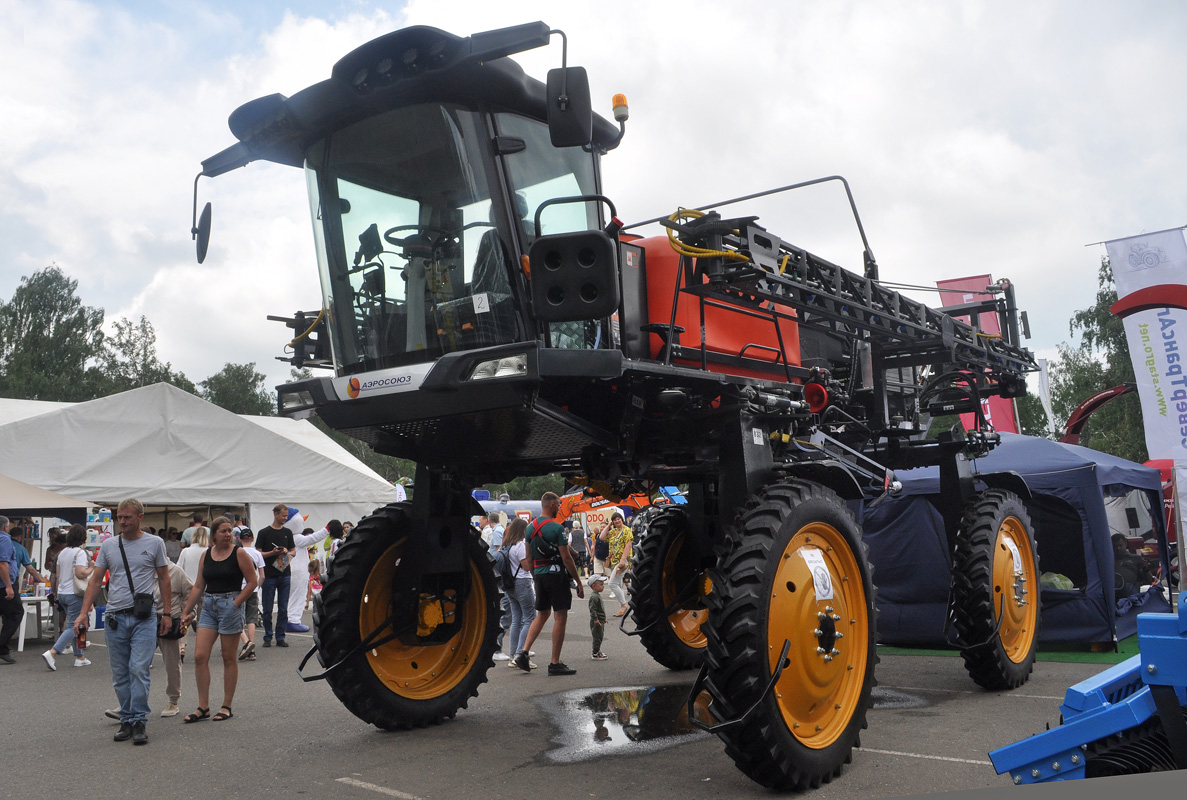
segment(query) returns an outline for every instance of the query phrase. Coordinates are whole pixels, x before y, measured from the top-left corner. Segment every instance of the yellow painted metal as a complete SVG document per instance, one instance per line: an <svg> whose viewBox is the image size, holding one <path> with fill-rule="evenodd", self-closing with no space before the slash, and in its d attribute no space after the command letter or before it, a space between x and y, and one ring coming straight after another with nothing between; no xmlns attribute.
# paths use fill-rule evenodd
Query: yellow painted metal
<svg viewBox="0 0 1187 800"><path fill-rule="evenodd" d="M695 609L677 609L668 616L668 621L677 637L688 647L703 648L708 645L702 627L708 616L708 610L702 607ZM678 579L676 573L676 561L685 539L682 533L676 536L668 548L663 567L662 578L662 600L665 609L676 600L678 589ZM708 592L712 584L706 576L698 581L698 586Z"/></svg>
<svg viewBox="0 0 1187 800"><path fill-rule="evenodd" d="M470 671L480 654L485 626L486 602L484 587L476 565L470 562L469 595L460 599L452 589L441 597L421 596L418 600L418 633L454 621L454 616L461 611L463 624L459 631L445 643L411 647L397 639L369 650L367 657L376 676L394 693L412 699L428 699L441 696L456 686ZM400 563L404 540L400 540L387 549L377 561L367 578L360 604L359 623L360 637L366 637L391 614L392 582Z"/></svg>
<svg viewBox="0 0 1187 800"><path fill-rule="evenodd" d="M1030 539L1022 522L1013 515L1003 520L998 530L994 548L992 569L994 584L993 607L996 621L1000 620L999 637L1006 655L1014 663L1024 662L1031 650L1037 633L1038 605L1037 601L1038 577ZM1015 548L1021 564L1015 563Z"/></svg>
<svg viewBox="0 0 1187 800"><path fill-rule="evenodd" d="M768 662L773 674L785 640L791 640L787 661L773 691L788 730L805 746L821 750L837 741L855 714L864 683L869 654L869 625L866 593L858 562L843 534L827 523L813 522L796 532L779 558L768 607ZM823 565L814 576L812 562Z"/></svg>

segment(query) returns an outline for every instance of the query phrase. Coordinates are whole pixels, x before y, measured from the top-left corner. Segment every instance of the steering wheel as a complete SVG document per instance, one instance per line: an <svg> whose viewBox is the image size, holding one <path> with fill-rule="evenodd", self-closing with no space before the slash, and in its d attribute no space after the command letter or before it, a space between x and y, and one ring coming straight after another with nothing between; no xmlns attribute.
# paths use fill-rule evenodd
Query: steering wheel
<svg viewBox="0 0 1187 800"><path fill-rule="evenodd" d="M398 247L409 247L409 237L400 238L393 235L402 231L415 231L428 237L433 250L437 250L450 243L459 244L459 236L457 232L443 229L438 227L412 224L393 227L384 232L383 237L388 243Z"/></svg>

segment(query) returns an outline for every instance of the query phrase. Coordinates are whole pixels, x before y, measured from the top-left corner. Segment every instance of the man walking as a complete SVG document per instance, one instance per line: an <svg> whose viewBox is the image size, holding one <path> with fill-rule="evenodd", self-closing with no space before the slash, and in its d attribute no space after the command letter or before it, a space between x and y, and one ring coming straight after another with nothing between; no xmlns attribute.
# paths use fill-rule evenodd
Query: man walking
<svg viewBox="0 0 1187 800"><path fill-rule="evenodd" d="M136 499L126 499L117 505L116 520L121 535L102 542L79 614L73 623L76 635L86 627L89 614L101 589L104 573L109 574L105 638L115 691L120 704L119 714L120 728L114 737L115 741L132 740L135 745L147 744L148 739L145 729L149 706L150 668L158 637L167 633L172 626L173 595L164 543L158 536L141 531L144 509ZM158 624L153 605L153 593L160 591L162 616Z"/></svg>
<svg viewBox="0 0 1187 800"><path fill-rule="evenodd" d="M287 613L289 601L291 573L289 565L295 550L293 533L285 524L289 517L289 508L284 504L278 504L273 508L274 519L271 525L260 530L256 537L256 545L265 562L265 577L262 592L262 612L264 627L263 647L272 647L273 633L272 604L277 603L277 617L275 631L276 646L288 647L285 637L288 620Z"/></svg>
<svg viewBox="0 0 1187 800"><path fill-rule="evenodd" d="M25 612L19 593L19 576L15 550L9 533L10 521L6 516L0 516L0 665L10 665L16 662L10 655L9 644L19 629L21 620Z"/></svg>
<svg viewBox="0 0 1187 800"><path fill-rule="evenodd" d="M577 672L560 661L569 610L571 606L570 576L575 583L578 599L585 596L568 544L568 536L563 527L555 518L559 511L559 497L550 491L541 497L542 513L528 528L528 552L532 561L537 615L532 621L521 652L515 655L513 664L525 671L530 671L529 651L550 616L555 613L555 620L552 635L552 651L548 671L548 675L571 675Z"/></svg>

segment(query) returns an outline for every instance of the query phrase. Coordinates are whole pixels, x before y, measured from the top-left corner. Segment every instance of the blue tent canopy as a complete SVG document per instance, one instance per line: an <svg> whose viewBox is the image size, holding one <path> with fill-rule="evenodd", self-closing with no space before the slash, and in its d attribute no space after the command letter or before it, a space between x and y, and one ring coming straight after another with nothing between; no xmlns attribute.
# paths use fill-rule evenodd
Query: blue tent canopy
<svg viewBox="0 0 1187 800"><path fill-rule="evenodd" d="M1136 532L1156 541L1167 574L1166 534L1162 524L1160 476L1158 470L1089 449L1039 438L1002 434L1002 443L987 456L972 462L976 473L1014 471L1023 477L1034 495L1027 505L1034 525L1041 572L1061 574L1072 581L1074 589L1042 589L1040 642L1108 642L1136 631L1137 612L1170 609L1157 587L1135 598L1115 598L1114 560L1107 503L1134 502L1153 511L1141 517L1143 529ZM930 644L944 642L951 569L951 548L936 502L939 495L939 470L933 467L898 472L903 492L862 506L861 517L878 590L879 640L887 643Z"/></svg>

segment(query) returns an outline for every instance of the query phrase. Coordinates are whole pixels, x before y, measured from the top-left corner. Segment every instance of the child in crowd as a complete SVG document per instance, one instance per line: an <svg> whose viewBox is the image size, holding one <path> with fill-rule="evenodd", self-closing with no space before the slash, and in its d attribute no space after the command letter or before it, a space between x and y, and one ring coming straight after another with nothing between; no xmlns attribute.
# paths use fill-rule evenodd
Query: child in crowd
<svg viewBox="0 0 1187 800"><path fill-rule="evenodd" d="M605 660L609 657L601 651L606 619L606 615L601 594L606 584L606 576L599 574L594 574L586 581L591 591L588 602L591 634L592 638L592 660Z"/></svg>
<svg viewBox="0 0 1187 800"><path fill-rule="evenodd" d="M307 611L311 607L311 603L314 596L319 593L323 587L321 575L321 565L319 560L315 558L310 560L309 565L309 580L305 607Z"/></svg>

